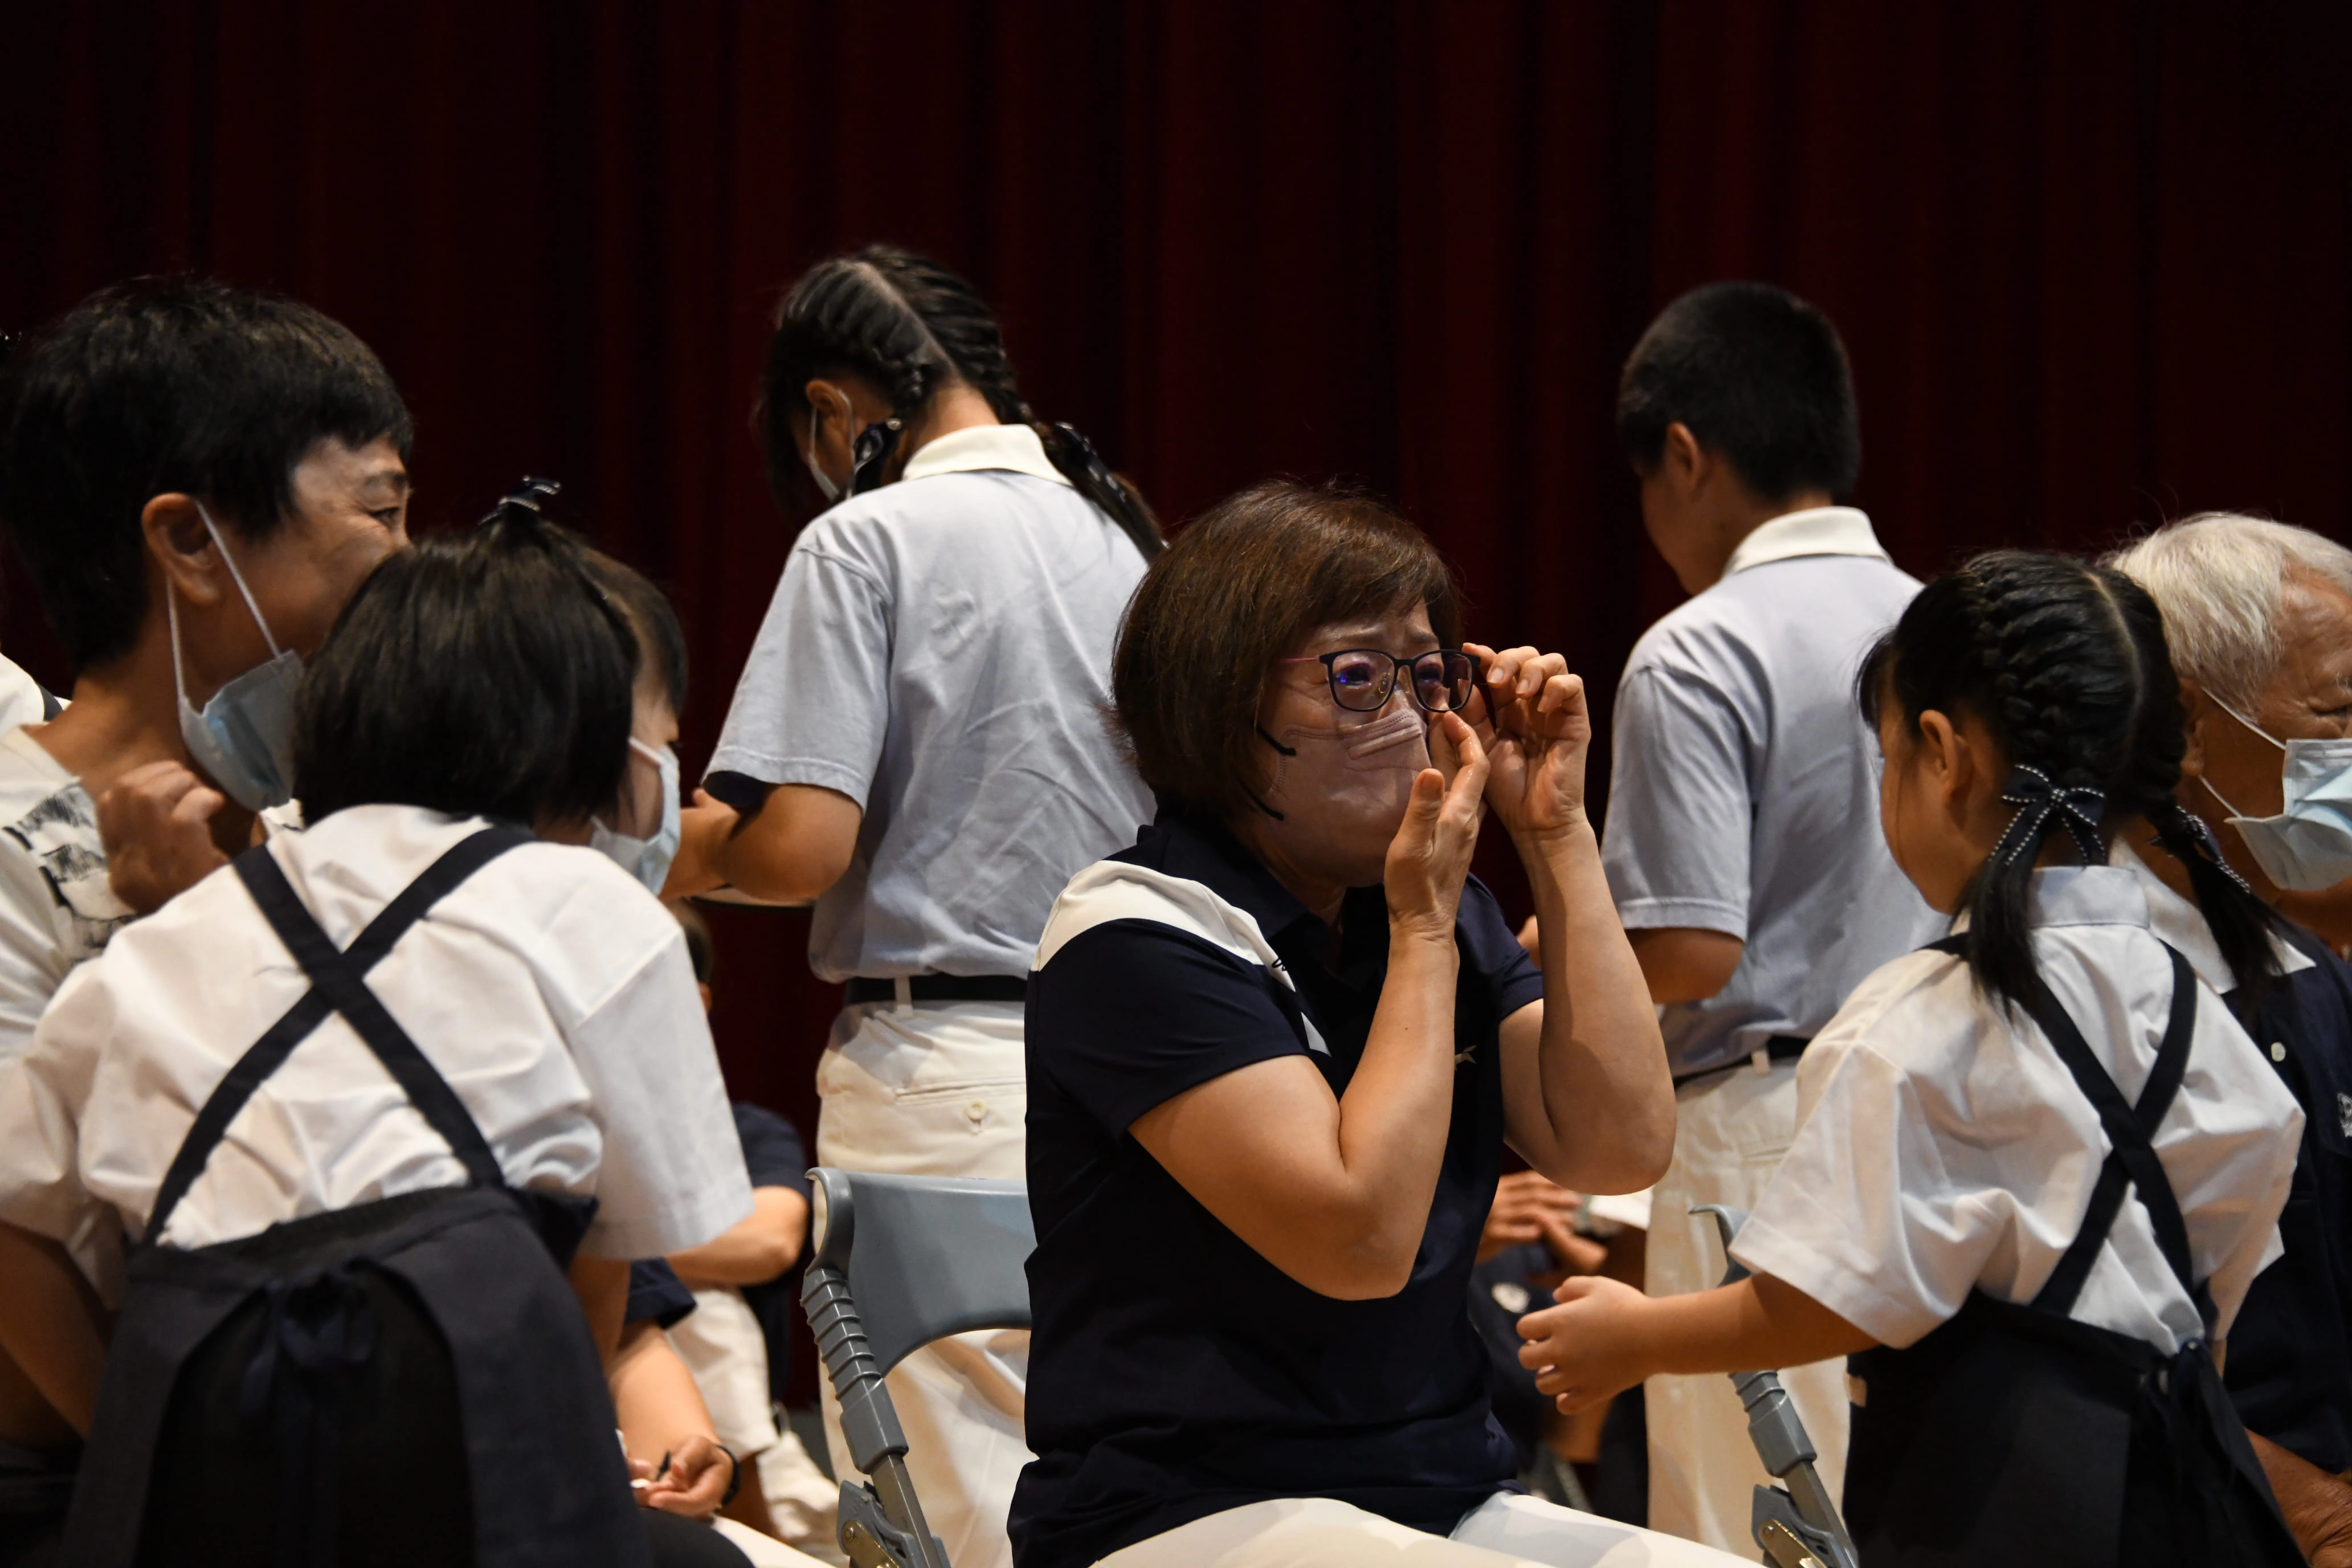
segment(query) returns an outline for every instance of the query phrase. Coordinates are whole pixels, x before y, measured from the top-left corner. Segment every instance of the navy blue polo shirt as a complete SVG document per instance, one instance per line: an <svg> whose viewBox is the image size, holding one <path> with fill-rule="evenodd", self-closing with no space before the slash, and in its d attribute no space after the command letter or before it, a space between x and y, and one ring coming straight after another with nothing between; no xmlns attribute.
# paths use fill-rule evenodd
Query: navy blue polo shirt
<svg viewBox="0 0 2352 1568"><path fill-rule="evenodd" d="M1342 1301L1308 1290L1265 1260L1188 1194L1128 1132L1135 1119L1186 1089L1259 1060L1305 1055L1342 1094L1364 1048L1387 967L1388 918L1381 888L1348 894L1334 960L1330 934L1222 826L1164 813L1134 847L1074 879L1050 920L1027 1000L1027 1173L1038 1245L1028 1264L1034 1321L1027 1393L1027 1440L1037 1457L1021 1474L1007 1521L1018 1568L1080 1568L1116 1550L1222 1510L1269 1499L1327 1496L1439 1534L1513 1479L1514 1449L1488 1410L1484 1352L1465 1305L1476 1244L1497 1184L1503 1143L1499 1022L1541 995L1541 981L1491 893L1473 878L1460 900L1455 1082L1449 1136L1424 1235L1406 1287L1386 1300Z"/></svg>
<svg viewBox="0 0 2352 1568"><path fill-rule="evenodd" d="M2302 1145L2279 1227L2284 1256L2253 1279L2229 1337L2225 1381L2245 1426L2324 1470L2338 1474L2352 1465L2352 969L2310 932L2290 927L2286 934L2314 964L2284 977L2259 1006L2249 1006L2237 992L2227 998L2243 1026L2270 1059L2305 1112Z"/></svg>

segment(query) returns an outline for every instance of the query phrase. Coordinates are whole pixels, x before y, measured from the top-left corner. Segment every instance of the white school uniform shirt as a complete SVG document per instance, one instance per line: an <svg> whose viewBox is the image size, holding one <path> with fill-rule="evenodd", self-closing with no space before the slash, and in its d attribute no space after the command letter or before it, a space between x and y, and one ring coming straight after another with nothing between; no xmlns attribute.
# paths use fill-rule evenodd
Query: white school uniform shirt
<svg viewBox="0 0 2352 1568"><path fill-rule="evenodd" d="M79 963L96 955L134 912L113 894L91 799L79 782L20 726L0 735L0 1074L30 1047L35 1026L67 975Z"/></svg>
<svg viewBox="0 0 2352 1568"><path fill-rule="evenodd" d="M47 703L43 689L30 674L9 659L0 657L0 733L24 725L44 721Z"/></svg>
<svg viewBox="0 0 2352 1568"><path fill-rule="evenodd" d="M1833 506L1790 512L1754 529L1732 554L1721 580L1662 618L1636 642L1612 705L1612 766L1602 862L1621 919L1627 929L1692 928L1725 932L1745 942L1739 964L1716 996L1663 1007L1659 1021L1676 1076L1721 1068L1763 1047L1772 1036L1811 1037L1867 973L1943 929L1886 852L1878 823L1878 750L1857 711L1854 676L1870 646L1896 621L1920 584L1888 560L1863 511Z"/></svg>
<svg viewBox="0 0 2352 1568"><path fill-rule="evenodd" d="M813 521L796 542L737 689L709 771L835 789L865 811L850 868L816 903L809 955L825 981L926 973L1024 975L1053 902L1076 871L1132 843L1153 805L1105 723L1112 639L1145 564L1132 541L1054 468L1033 428L1013 424L954 431L918 450L899 482L845 500Z"/></svg>
<svg viewBox="0 0 2352 1568"><path fill-rule="evenodd" d="M1973 1288L2009 1302L2031 1302L2077 1235L2109 1146L2094 1109L2044 1036L2021 1009L2005 1014L1986 1000L1959 957L1919 951L1871 974L1799 1062L1800 1125L1791 1147L1731 1249L1741 1263L1789 1283L1888 1346L1909 1346L1957 1312ZM2152 1138L2185 1219L2193 1270L2208 1286L2225 1337L2253 1277L2282 1253L2276 1226L2298 1153L2302 1112L2211 985L2219 962L2208 938L2203 954L2182 949L2197 972L2196 1031L2182 1084ZM2051 868L2034 872L2028 907L2035 953L2046 983L2127 1100L2143 1089L2168 1020L2173 981L2139 878L2127 867ZM2196 1307L2164 1259L2146 1209L2134 1196L2123 1205L2070 1315L2171 1352L2206 1332Z"/></svg>
<svg viewBox="0 0 2352 1568"><path fill-rule="evenodd" d="M595 1197L600 1206L582 1247L588 1255L625 1259L669 1253L709 1240L751 1210L746 1171L680 928L636 880L593 849L535 842L501 854L435 905L366 975L368 984L470 1111L510 1184ZM311 985L232 868L224 868L116 938L64 983L16 1069L0 1076L0 1218L64 1242L109 1301L120 1299L122 1238L142 1237L159 1188L198 1110L234 1064ZM278 1222L467 1181L464 1168L345 1020L335 1014L305 1039L243 1108L168 1223L163 1240L190 1248L255 1234ZM341 948L444 851L486 825L410 806L367 805L272 838L268 847L327 935Z"/></svg>

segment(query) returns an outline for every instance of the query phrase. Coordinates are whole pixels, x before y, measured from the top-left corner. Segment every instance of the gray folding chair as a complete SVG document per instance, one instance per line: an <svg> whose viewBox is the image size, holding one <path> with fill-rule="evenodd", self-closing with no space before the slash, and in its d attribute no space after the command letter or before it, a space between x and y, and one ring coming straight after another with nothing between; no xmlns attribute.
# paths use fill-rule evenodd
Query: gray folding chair
<svg viewBox="0 0 2352 1568"><path fill-rule="evenodd" d="M976 1179L877 1175L820 1166L814 1170L813 1249L802 1295L819 1353L841 1406L843 1432L853 1463L872 1483L843 1479L836 1539L854 1568L951 1568L940 1541L930 1532L905 1466L908 1444L883 1378L908 1354L932 1341L968 1331L1031 1327L1025 1262L1035 1244L1024 1184Z"/></svg>
<svg viewBox="0 0 2352 1568"><path fill-rule="evenodd" d="M1857 1555L1843 1521L1813 1466L1818 1453L1774 1371L1732 1373L1732 1381L1748 1415L1750 1437L1768 1473L1786 1483L1786 1489L1760 1486L1754 1489L1750 1531L1772 1568L1857 1568ZM1728 1285L1748 1277L1749 1271L1729 1257L1730 1247L1747 1218L1746 1211L1724 1205L1694 1205L1691 1213L1708 1213L1714 1216L1726 1251L1727 1270L1721 1283Z"/></svg>

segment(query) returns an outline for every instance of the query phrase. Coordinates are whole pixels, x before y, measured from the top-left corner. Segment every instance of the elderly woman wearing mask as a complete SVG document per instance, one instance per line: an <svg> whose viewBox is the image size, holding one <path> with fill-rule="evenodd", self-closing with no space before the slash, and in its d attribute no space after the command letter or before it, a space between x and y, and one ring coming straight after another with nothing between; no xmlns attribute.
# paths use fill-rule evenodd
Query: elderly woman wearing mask
<svg viewBox="0 0 2352 1568"><path fill-rule="evenodd" d="M2140 583L2160 607L2187 720L2179 804L2206 825L2231 870L2277 912L2270 984L2231 990L2226 1000L2305 1111L2302 1147L2279 1231L2285 1256L2255 1279L2231 1334L2224 1377L2287 1520L2307 1556L2321 1568L2352 1565L2352 969L2335 952L2352 938L2352 550L2304 529L2253 517L2208 512L2168 525L2112 556L2108 563ZM2204 927L2182 902L2192 894L2190 864L2170 855L2139 856L2119 842L2115 857L2163 886L2148 889L2152 917L2196 921L2187 932L2158 932L2192 953Z"/></svg>
<svg viewBox="0 0 2352 1568"><path fill-rule="evenodd" d="M1465 1289L1507 1142L1537 1169L1574 1190L1626 1192L1655 1180L1672 1146L1674 1095L1646 988L1612 910L1582 798L1590 722L1581 684L1559 656L1459 644L1457 600L1443 563L1412 525L1362 497L1276 483L1234 496L1192 524L1151 568L1129 610L1113 662L1115 716L1161 807L1136 846L1078 874L1057 902L1038 951L1028 1002L1029 1184L1039 1243L1029 1265L1035 1314L1027 1433L1037 1458L1022 1475L1009 1523L1020 1568L1391 1562L1399 1565L1732 1560L1509 1493L1513 1450L1490 1416ZM1545 942L1538 969L1467 866L1487 807L1513 838L1535 892Z"/></svg>

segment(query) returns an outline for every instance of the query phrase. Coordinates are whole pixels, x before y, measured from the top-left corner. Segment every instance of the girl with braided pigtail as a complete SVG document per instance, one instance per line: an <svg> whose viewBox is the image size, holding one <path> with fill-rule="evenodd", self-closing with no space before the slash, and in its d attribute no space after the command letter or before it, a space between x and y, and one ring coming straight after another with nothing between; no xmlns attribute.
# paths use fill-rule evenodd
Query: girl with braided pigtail
<svg viewBox="0 0 2352 1568"><path fill-rule="evenodd" d="M822 980L846 984L845 1005L818 1071L817 1161L848 1170L1011 1179L1025 1176L1024 1003L1031 963L1055 899L1077 870L1132 843L1153 803L1103 721L1118 619L1161 541L1149 509L1073 429L1039 423L1019 392L999 326L970 285L933 261L878 246L818 264L790 289L770 342L760 414L772 489L788 510L808 495L831 504L800 533L737 689L703 793L685 814L668 896L729 886L754 901L815 903L809 957ZM918 1352L888 1375L927 1518L958 1568L1010 1563L1004 1520L1023 1464L1028 1335L964 1334ZM826 1414L836 1473L853 1469L828 1387Z"/></svg>
<svg viewBox="0 0 2352 1568"><path fill-rule="evenodd" d="M2122 576L2058 555L2000 551L1927 585L1863 664L1859 697L1885 750L1882 824L1895 861L1934 908L1957 917L1952 936L1875 971L1812 1043L1798 1070L1802 1119L1794 1142L1732 1248L1751 1277L1699 1295L1647 1299L1605 1279L1574 1279L1521 1325L1539 1387L1579 1409L1653 1374L1788 1365L1845 1353L1854 1409L1843 1501L1864 1568L1940 1565L2292 1564L2303 1561L2220 1378L2221 1347L2253 1277L2273 1259L2302 1116L2219 992L2266 984L2278 965L2266 930L2169 810L2180 762L2179 699L2153 606ZM2192 861L2205 917L2147 876L2132 846L2153 842Z"/></svg>

